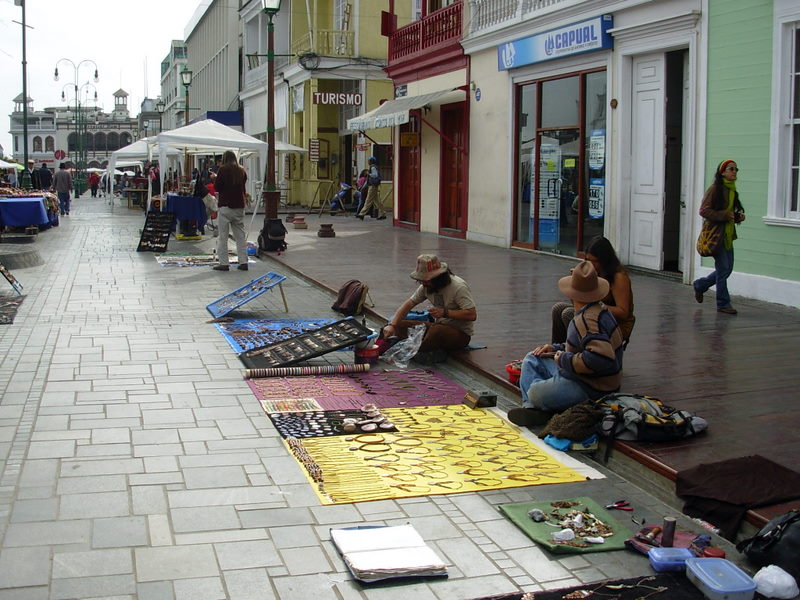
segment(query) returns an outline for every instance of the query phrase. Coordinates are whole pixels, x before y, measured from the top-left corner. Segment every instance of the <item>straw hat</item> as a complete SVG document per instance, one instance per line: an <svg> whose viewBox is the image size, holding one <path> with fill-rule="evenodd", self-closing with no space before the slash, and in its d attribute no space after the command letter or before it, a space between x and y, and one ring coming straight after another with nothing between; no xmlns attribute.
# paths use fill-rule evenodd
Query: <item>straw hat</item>
<svg viewBox="0 0 800 600"><path fill-rule="evenodd" d="M441 262L437 256L432 254L423 254L418 256L416 270L410 274L410 278L420 281L428 281L448 271L447 263Z"/></svg>
<svg viewBox="0 0 800 600"><path fill-rule="evenodd" d="M569 298L585 303L589 303L599 301L606 297L609 291L610 285L605 279L598 277L597 273L593 265L588 261L582 261L572 270L572 274L559 280L558 285L561 292Z"/></svg>

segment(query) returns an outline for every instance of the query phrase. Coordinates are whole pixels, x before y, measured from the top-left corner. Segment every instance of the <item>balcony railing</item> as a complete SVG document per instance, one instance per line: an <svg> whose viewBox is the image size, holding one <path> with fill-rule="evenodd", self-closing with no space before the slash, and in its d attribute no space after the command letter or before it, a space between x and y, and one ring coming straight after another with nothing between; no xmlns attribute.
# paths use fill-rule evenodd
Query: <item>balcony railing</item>
<svg viewBox="0 0 800 600"><path fill-rule="evenodd" d="M438 10L420 20L416 21L393 32L389 40L389 62L397 61L402 59L425 51L448 42L456 42L461 39L462 31L463 2L459 2Z"/></svg>
<svg viewBox="0 0 800 600"><path fill-rule="evenodd" d="M581 0L469 0L470 10L470 33L474 33L489 29L503 23L527 20L544 12L550 12L561 5L572 5Z"/></svg>
<svg viewBox="0 0 800 600"><path fill-rule="evenodd" d="M313 35L309 33L302 36L293 41L291 52L296 55L292 60L297 60L296 57L303 54L312 53L322 56L337 57L354 57L354 40L355 36L353 31L339 30L314 30Z"/></svg>

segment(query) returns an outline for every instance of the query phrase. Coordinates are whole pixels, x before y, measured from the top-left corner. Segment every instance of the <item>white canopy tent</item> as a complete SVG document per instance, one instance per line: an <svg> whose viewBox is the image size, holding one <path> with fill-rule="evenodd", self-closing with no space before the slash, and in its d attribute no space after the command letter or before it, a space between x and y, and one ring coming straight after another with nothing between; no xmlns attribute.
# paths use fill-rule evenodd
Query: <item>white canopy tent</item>
<svg viewBox="0 0 800 600"><path fill-rule="evenodd" d="M150 142L154 138L144 138L111 153L109 162L107 166L107 172L110 176L105 179L110 187L113 181L113 175L121 174L117 168L122 167L134 166L143 167L143 161L151 161L153 157L153 151ZM179 155L178 150L168 150L168 155ZM110 193L111 189L105 190Z"/></svg>
<svg viewBox="0 0 800 600"><path fill-rule="evenodd" d="M239 156L246 156L252 154L258 154L262 171L259 175L259 180L263 180L263 170L267 162L267 143L213 120L207 119L180 128L160 133L156 136L154 142L148 139L148 143L152 146L157 145L160 158L160 164L166 164L167 153L171 149L192 154L218 154L225 150L232 150Z"/></svg>

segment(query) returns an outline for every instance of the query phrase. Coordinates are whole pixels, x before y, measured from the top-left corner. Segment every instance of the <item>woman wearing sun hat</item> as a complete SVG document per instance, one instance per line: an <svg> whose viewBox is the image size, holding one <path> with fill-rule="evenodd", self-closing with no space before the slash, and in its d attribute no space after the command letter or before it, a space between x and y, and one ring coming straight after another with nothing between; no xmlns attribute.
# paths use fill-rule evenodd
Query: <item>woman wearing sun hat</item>
<svg viewBox="0 0 800 600"><path fill-rule="evenodd" d="M409 276L420 284L412 296L399 307L390 322L382 331L382 338L398 337L403 340L408 336L408 328L422 324L420 321L406 320L406 316L414 307L427 300L433 306L427 310L435 322L424 323L426 331L419 353L437 353L430 357L432 362L446 359L446 352L464 349L468 345L473 334L473 323L477 318L476 308L467 283L461 278L453 274L445 263L434 254L421 254L417 260L417 268Z"/></svg>
<svg viewBox="0 0 800 600"><path fill-rule="evenodd" d="M535 348L524 358L519 382L523 407L510 410L507 417L511 422L521 426L544 424L552 415L587 400L594 400L620 389L623 349L623 335L612 313L601 301L609 292L609 283L598 276L591 262L583 261L572 270L572 274L559 280L558 285L561 292L573 301L575 316L568 326L566 344L546 344Z"/></svg>

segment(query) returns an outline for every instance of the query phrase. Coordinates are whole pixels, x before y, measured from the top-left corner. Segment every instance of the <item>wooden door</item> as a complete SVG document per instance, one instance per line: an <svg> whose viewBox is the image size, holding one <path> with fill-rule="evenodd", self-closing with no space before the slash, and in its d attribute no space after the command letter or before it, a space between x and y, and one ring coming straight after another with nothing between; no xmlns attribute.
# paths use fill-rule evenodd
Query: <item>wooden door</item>
<svg viewBox="0 0 800 600"><path fill-rule="evenodd" d="M663 262L664 194L665 148L665 54L653 54L636 57L633 61L631 156L630 168L631 182L630 225L631 249L630 264L660 271Z"/></svg>
<svg viewBox="0 0 800 600"><path fill-rule="evenodd" d="M401 145L399 149L398 179L397 184L398 195L397 210L397 218L398 224L407 226L419 230L420 219L421 179L420 174L421 166L420 143L413 145ZM420 122L417 116L411 115L409 122L400 127L401 139L403 133L409 133L416 134L416 139L420 141Z"/></svg>
<svg viewBox="0 0 800 600"><path fill-rule="evenodd" d="M464 129L464 107L463 103L441 106L441 118L440 197L439 232L443 234L458 237L465 237L466 231L466 207L465 189L467 160L463 150L466 146L466 135Z"/></svg>

